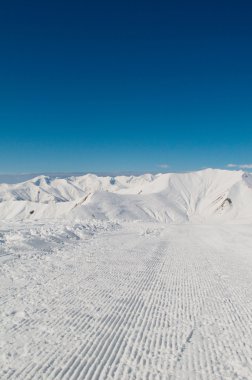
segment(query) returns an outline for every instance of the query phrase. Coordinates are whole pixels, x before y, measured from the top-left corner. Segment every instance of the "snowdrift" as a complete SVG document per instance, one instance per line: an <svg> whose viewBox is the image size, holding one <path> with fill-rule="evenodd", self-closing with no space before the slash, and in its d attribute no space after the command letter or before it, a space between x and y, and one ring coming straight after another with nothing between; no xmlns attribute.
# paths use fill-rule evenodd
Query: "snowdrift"
<svg viewBox="0 0 252 380"><path fill-rule="evenodd" d="M41 219L91 219L131 221L135 220L152 221L158 221L166 223L252 223L252 175L241 171L232 171L212 169L207 169L200 171L187 173L147 174L140 176L99 177L92 174L76 177L50 179L48 176L40 176L28 181L17 184L0 184L0 220Z"/></svg>

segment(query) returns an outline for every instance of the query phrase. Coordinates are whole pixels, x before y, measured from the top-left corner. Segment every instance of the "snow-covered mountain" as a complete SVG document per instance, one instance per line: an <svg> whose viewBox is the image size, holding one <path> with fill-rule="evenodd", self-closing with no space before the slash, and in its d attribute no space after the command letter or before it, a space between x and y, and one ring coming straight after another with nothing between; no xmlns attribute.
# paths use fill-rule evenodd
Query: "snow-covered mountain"
<svg viewBox="0 0 252 380"><path fill-rule="evenodd" d="M202 223L222 222L229 223L252 223L252 175L241 171L232 171L212 169L207 169L201 171L186 173L172 173L152 175L148 174L137 176L100 177L92 174L77 177L61 178L53 179L47 176L40 176L28 181L17 184L0 184L0 219L30 219L53 218L69 218L135 220L153 220L170 223L181 223L185 222Z"/></svg>

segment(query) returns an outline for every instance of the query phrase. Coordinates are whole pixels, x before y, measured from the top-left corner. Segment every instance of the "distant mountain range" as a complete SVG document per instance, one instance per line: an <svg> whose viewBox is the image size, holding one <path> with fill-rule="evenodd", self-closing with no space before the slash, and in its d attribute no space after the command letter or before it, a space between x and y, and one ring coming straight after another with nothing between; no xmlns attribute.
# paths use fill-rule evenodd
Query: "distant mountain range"
<svg viewBox="0 0 252 380"><path fill-rule="evenodd" d="M64 178L55 178L55 176L39 176L17 184L0 184L0 219L39 219L52 218L121 220L122 221L149 220L168 223L252 223L252 175L241 171L233 171L214 169L206 169L201 171L186 173L147 174L137 176L100 176L93 174L88 174L80 176L74 175Z"/></svg>

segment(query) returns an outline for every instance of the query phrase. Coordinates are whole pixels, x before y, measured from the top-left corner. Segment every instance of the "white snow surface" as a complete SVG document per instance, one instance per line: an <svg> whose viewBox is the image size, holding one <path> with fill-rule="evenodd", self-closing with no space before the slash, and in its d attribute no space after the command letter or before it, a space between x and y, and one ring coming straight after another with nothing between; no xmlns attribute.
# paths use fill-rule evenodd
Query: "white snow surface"
<svg viewBox="0 0 252 380"><path fill-rule="evenodd" d="M99 177L92 175L53 180L43 176L15 185L0 184L0 380L155 380L252 380L252 176L241 171L234 172L210 169L193 173L148 175L136 177Z"/></svg>
<svg viewBox="0 0 252 380"><path fill-rule="evenodd" d="M152 175L148 174L137 176L100 177L90 174L78 177L71 177L64 179L54 179L44 176L40 176L28 181L17 184L0 184L0 220L19 220L30 219L34 220L59 218L71 220L78 218L83 219L119 220L124 221L140 220L147 221L158 221L168 223L252 223L252 175L241 171L231 171L212 169L207 169L202 171L187 173L172 173Z"/></svg>

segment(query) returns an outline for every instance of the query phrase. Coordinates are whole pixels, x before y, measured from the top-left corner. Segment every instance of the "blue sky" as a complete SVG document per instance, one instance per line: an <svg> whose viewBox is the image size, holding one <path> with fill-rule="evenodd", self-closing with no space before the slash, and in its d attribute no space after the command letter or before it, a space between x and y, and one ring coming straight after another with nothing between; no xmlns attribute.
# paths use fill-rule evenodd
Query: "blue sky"
<svg viewBox="0 0 252 380"><path fill-rule="evenodd" d="M0 125L1 129L0 150L0 173L93 171L97 172L144 171L183 171L209 167L225 168L228 164L251 165L252 128L252 5L242 1L217 2L113 1L37 1L14 1L1 5L0 20Z"/></svg>

